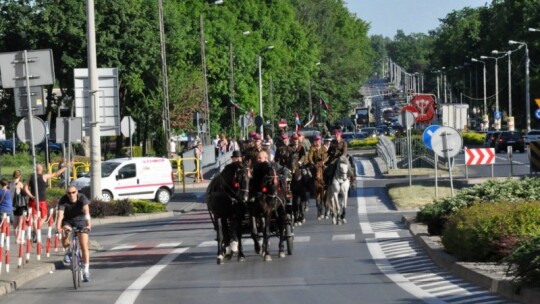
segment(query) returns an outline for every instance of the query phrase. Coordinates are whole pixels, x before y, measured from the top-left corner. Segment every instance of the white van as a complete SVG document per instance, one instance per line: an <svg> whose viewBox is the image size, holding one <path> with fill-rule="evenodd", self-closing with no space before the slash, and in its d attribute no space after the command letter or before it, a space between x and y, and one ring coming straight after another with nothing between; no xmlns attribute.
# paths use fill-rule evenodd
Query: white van
<svg viewBox="0 0 540 304"><path fill-rule="evenodd" d="M135 157L133 158L121 158L108 160L101 163L102 179L101 178L102 196L102 201L110 201L114 199L151 199L166 205L174 193L174 180L172 168L170 161L166 158L148 157ZM80 190L85 187L90 187L90 175L73 180L71 184Z"/></svg>

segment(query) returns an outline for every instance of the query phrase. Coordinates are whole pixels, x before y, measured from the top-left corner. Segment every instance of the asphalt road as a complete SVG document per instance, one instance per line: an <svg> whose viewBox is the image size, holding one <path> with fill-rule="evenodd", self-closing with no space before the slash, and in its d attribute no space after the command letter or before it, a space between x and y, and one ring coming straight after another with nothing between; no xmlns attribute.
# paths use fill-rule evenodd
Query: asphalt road
<svg viewBox="0 0 540 304"><path fill-rule="evenodd" d="M380 179L371 159L359 158L357 162L358 179L354 195L348 199L347 215L348 223L340 226L333 225L330 220L317 221L313 200L308 211L306 224L295 228L294 253L284 258L277 257L277 238L271 240L272 262L264 262L261 256L255 254L251 240L247 236L243 239L247 260L242 263L232 260L222 265L215 265L216 252L215 235L205 206L201 203L187 212L168 219L99 226L92 231L92 236L102 247L92 254L92 282L86 283L77 292L73 289L69 270L60 270L26 284L16 291L1 298L1 303L38 303L42 304L71 303L262 303L508 303L503 299L461 280L439 269L420 248L415 245L408 231L401 222L401 217L412 212L397 212L389 201L384 185L387 181ZM176 202L172 201L169 207L174 210Z"/></svg>

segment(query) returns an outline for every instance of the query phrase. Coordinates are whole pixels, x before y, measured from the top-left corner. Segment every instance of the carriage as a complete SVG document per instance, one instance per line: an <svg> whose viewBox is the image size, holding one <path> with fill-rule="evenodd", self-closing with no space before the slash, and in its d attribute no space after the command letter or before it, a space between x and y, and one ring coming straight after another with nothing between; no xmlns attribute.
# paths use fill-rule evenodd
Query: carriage
<svg viewBox="0 0 540 304"><path fill-rule="evenodd" d="M217 234L218 249L217 254L217 263L222 264L225 258L229 259L236 254L239 261L245 261L245 256L243 252L242 239L245 234L249 234L253 240L257 254L261 254L266 261L270 261L268 238L274 236L279 238L279 257L285 257L285 249L283 243L287 246L286 253L291 255L293 251L294 232L290 213L287 206L291 201L287 197L288 187L287 177L283 174L279 174L272 166L260 181L255 183L256 187L251 186L246 165L241 163L234 163L225 167L223 171L212 180L207 189L206 201L210 216Z"/></svg>

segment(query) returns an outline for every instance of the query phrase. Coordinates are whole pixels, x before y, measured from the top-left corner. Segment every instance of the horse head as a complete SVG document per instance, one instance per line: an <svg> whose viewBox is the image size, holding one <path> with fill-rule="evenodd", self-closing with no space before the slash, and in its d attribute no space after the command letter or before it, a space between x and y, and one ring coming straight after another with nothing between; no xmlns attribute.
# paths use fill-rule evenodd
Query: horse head
<svg viewBox="0 0 540 304"><path fill-rule="evenodd" d="M350 164L348 158L345 156L340 156L338 160L335 177L341 179L347 179L348 171L349 173L349 168Z"/></svg>
<svg viewBox="0 0 540 304"><path fill-rule="evenodd" d="M247 202L249 199L249 184L250 178L248 172L248 166L243 163L237 163L239 164L236 169L233 176L232 183L232 187L235 192L238 199L243 202Z"/></svg>

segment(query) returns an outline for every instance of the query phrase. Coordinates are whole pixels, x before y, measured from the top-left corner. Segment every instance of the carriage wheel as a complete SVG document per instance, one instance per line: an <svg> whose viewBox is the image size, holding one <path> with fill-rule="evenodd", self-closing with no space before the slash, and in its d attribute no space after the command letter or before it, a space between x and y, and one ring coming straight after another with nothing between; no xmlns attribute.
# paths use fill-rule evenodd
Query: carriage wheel
<svg viewBox="0 0 540 304"><path fill-rule="evenodd" d="M288 255L292 255L293 251L293 240L294 238L292 225L290 222L286 224L286 228L287 248L287 253Z"/></svg>

